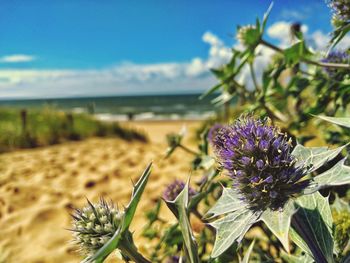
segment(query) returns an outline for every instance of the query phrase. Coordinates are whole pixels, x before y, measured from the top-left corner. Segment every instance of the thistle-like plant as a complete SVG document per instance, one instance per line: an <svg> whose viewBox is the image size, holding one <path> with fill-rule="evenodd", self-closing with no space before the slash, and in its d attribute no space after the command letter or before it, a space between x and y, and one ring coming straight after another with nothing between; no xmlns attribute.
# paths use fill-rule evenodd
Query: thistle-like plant
<svg viewBox="0 0 350 263"><path fill-rule="evenodd" d="M222 195L216 204L207 213L207 217L211 218L218 217L218 219L210 224L217 230L215 243L212 253L212 257L217 257L223 253L235 242L239 243L245 234L254 223L262 220L281 242L285 249L289 251L288 235L292 224L291 236L293 241L312 256L318 262L333 262L333 242L331 228L331 217L327 199L322 197L317 191L330 186L350 183L350 167L344 165L344 159L340 161L331 168L314 177L314 172L334 158L341 152L344 147L331 150L325 147L319 147L309 148L299 145L292 147L290 138L280 132L279 128L270 124L268 120L260 120L250 116L243 116L233 124L222 128L216 134L212 142L217 157L223 168L233 180L233 186L229 188L224 188Z"/></svg>
<svg viewBox="0 0 350 263"><path fill-rule="evenodd" d="M105 244L110 240L114 233L118 230L121 220L123 213L116 208L112 202L108 204L102 197L99 203L93 204L88 200L88 205L82 209L76 209L74 214L72 215L73 219L73 223L74 241L79 245L83 255L88 256L92 256Z"/></svg>
<svg viewBox="0 0 350 263"><path fill-rule="evenodd" d="M73 222L74 242L80 246L80 249L86 257L83 262L103 262L114 250L118 249L126 262L132 260L135 262L144 263L149 263L150 261L143 257L138 251L133 241L132 233L128 230L134 216L136 209L146 185L151 171L151 164L149 164L134 187L130 203L123 211L118 210L112 202L108 203L102 198L99 203L94 204L89 201L87 206L81 209L76 209L73 215Z"/></svg>

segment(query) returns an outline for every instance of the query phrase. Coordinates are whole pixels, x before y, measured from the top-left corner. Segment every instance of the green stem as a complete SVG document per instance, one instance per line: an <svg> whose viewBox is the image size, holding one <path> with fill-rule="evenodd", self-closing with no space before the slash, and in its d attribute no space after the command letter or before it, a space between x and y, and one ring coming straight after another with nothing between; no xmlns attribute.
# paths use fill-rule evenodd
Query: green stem
<svg viewBox="0 0 350 263"><path fill-rule="evenodd" d="M255 87L256 90L260 90L259 89L257 82L256 76L254 68L253 63L249 63L249 66L252 77L253 83Z"/></svg>
<svg viewBox="0 0 350 263"><path fill-rule="evenodd" d="M328 262L325 256L314 239L314 238L309 235L312 231L309 227L308 225L303 223L303 220L298 213L297 211L293 216L291 222L292 226L295 230L307 244L314 258L317 263L326 263Z"/></svg>
<svg viewBox="0 0 350 263"><path fill-rule="evenodd" d="M178 146L187 152L196 156L200 155L201 154L197 152L193 150L192 150L185 146L181 144Z"/></svg>
<svg viewBox="0 0 350 263"><path fill-rule="evenodd" d="M331 63L330 63L315 61L305 58L301 58L301 61L306 63L309 64L322 67L334 68L345 69L350 69L350 64ZM261 44L272 49L273 50L280 53L284 53L284 50L262 39L260 41L260 45Z"/></svg>
<svg viewBox="0 0 350 263"><path fill-rule="evenodd" d="M128 232L123 240L122 239L119 247L123 255L130 259L131 260L137 263L152 263L141 255L138 251L136 247L133 242L132 236L130 232Z"/></svg>

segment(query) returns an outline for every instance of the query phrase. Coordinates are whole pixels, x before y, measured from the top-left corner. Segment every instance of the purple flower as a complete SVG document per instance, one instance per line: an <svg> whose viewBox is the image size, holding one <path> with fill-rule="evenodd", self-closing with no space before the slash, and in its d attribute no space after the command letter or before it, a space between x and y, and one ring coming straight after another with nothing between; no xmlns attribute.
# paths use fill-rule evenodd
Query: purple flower
<svg viewBox="0 0 350 263"><path fill-rule="evenodd" d="M348 0L328 0L325 2L328 2L328 6L332 9L333 13L333 20L343 21L346 22L350 20L350 1Z"/></svg>
<svg viewBox="0 0 350 263"><path fill-rule="evenodd" d="M217 131L216 135L212 140L213 148L219 162L233 180L233 184L242 197L242 199L247 201L252 209L262 209L269 207L272 209L278 209L284 206L289 197L300 192L304 188L308 185L308 181L301 181L305 174L305 167L297 167L296 162L291 153L292 151L291 138L284 134L276 127L270 124L268 119L261 120L253 118L252 116L243 116L231 125L226 126ZM249 147L245 146L249 143Z"/></svg>
<svg viewBox="0 0 350 263"><path fill-rule="evenodd" d="M186 184L182 181L177 179L175 179L175 181L167 186L163 194L163 198L168 201L174 201L176 198L184 188ZM193 188L189 187L189 196L192 196L196 194L196 192Z"/></svg>
<svg viewBox="0 0 350 263"><path fill-rule="evenodd" d="M321 60L322 62L329 63L340 63L349 64L350 62L350 56L347 52L337 51L333 51L329 53L327 57ZM340 76L337 76L339 72L344 72L344 70L333 68L325 67L324 69L327 74L332 78L338 77Z"/></svg>
<svg viewBox="0 0 350 263"><path fill-rule="evenodd" d="M213 125L209 130L207 137L208 141L212 141L214 137L215 137L217 132L222 128L223 128L223 125L219 123L217 123Z"/></svg>

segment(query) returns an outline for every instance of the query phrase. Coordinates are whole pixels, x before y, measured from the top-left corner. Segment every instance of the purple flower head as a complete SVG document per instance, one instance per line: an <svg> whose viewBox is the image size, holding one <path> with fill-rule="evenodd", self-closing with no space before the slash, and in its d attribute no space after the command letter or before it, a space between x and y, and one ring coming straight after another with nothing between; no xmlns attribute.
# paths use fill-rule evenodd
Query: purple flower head
<svg viewBox="0 0 350 263"><path fill-rule="evenodd" d="M233 187L237 189L243 199L249 204L252 209L263 209L267 207L274 209L278 209L284 206L289 197L300 192L307 186L308 181L300 182L305 174L305 168L296 166L296 161L291 153L292 151L291 139L287 135L280 132L279 128L271 125L268 119L261 120L253 118L252 116L243 116L231 125L225 126L218 131L212 141L213 148L219 162L233 180ZM251 146L246 147L247 143Z"/></svg>
<svg viewBox="0 0 350 263"><path fill-rule="evenodd" d="M346 64L350 63L350 56L347 52L337 51L333 51L329 53L327 57L321 60L322 62L329 63L342 63ZM334 68L325 67L324 69L327 74L332 78L338 77L340 76L337 76L339 72L344 72L344 70L341 70ZM349 0L349 4L350 4L350 0Z"/></svg>
<svg viewBox="0 0 350 263"><path fill-rule="evenodd" d="M222 128L223 128L223 125L219 123L217 123L213 125L209 130L207 137L207 138L210 143L213 139L214 138L215 138L217 132Z"/></svg>
<svg viewBox="0 0 350 263"><path fill-rule="evenodd" d="M350 1L348 0L327 0L328 6L332 9L333 13L333 20L336 20L346 22L350 20Z"/></svg>
<svg viewBox="0 0 350 263"><path fill-rule="evenodd" d="M174 201L176 198L184 188L186 184L182 181L177 179L175 181L167 186L163 194L163 198L168 201ZM196 194L196 192L193 188L189 187L188 192L189 190L189 196L192 196Z"/></svg>

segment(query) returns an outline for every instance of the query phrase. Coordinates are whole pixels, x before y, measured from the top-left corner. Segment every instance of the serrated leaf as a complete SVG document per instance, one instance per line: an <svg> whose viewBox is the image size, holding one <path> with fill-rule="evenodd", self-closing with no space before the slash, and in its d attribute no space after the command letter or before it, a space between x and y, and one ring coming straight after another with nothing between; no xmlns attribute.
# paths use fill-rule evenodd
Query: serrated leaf
<svg viewBox="0 0 350 263"><path fill-rule="evenodd" d="M222 218L215 221L210 224L212 226L216 229L216 237L215 242L211 256L212 258L216 258L226 251L234 242L240 242L245 234L254 223L257 222L262 212L254 212L250 210L246 209L241 209L229 214Z"/></svg>
<svg viewBox="0 0 350 263"><path fill-rule="evenodd" d="M316 261L322 259L329 263L334 262L333 256L334 248L334 243L332 235L332 228L333 222L330 207L328 202L328 198L323 197L319 192L317 192L311 195L306 195L299 197L296 201L298 208L298 210L293 217L292 225L294 229L291 232L291 239L302 249L313 256Z"/></svg>
<svg viewBox="0 0 350 263"><path fill-rule="evenodd" d="M321 189L326 188L332 186L337 186L346 184L350 184L350 168L349 166L345 166L344 163L346 159L344 159L338 162L338 163L328 170L315 177L314 177L312 182L308 187L304 189L304 193L307 194L315 192Z"/></svg>
<svg viewBox="0 0 350 263"><path fill-rule="evenodd" d="M336 117L322 116L318 115L320 116L316 116L316 117L324 120L328 122L330 122L334 124L348 128L350 128L350 118L348 117Z"/></svg>
<svg viewBox="0 0 350 263"><path fill-rule="evenodd" d="M261 219L267 226L271 231L280 241L288 253L289 251L289 240L288 238L291 221L292 216L295 212L294 202L293 201L289 201L284 207L282 211L276 210L276 211L268 209L264 211L262 215L261 214Z"/></svg>
<svg viewBox="0 0 350 263"><path fill-rule="evenodd" d="M250 261L250 257L253 250L253 249L255 242L255 238L251 243L248 249L245 253L245 254L241 263L249 263Z"/></svg>
<svg viewBox="0 0 350 263"><path fill-rule="evenodd" d="M188 205L189 201L188 186L188 181L184 188L177 197L174 201L166 201L166 203L178 220L182 235L185 246L185 250L187 257L191 263L200 263L197 250L197 245L194 238L191 227L188 217Z"/></svg>
<svg viewBox="0 0 350 263"><path fill-rule="evenodd" d="M110 240L92 256L87 258L82 261L84 263L88 263L97 262L95 263L103 262L105 258L117 248L120 241L122 237L124 232L127 231L134 216L136 209L148 180L149 176L150 176L152 163L150 163L146 168L142 175L138 181L134 186L131 198L129 205L125 208L123 217L121 221L122 222L118 230L114 234Z"/></svg>
<svg viewBox="0 0 350 263"><path fill-rule="evenodd" d="M234 189L230 188L223 188L223 191L221 196L213 207L209 209L205 216L206 218L210 218L214 217L238 210L239 210L246 207L246 205L243 201L239 199L238 195Z"/></svg>
<svg viewBox="0 0 350 263"><path fill-rule="evenodd" d="M311 172L316 170L322 166L329 161L336 157L347 145L342 146L335 149L329 150L328 147L305 147L299 144L293 149L292 155L296 157L297 161L297 165L312 166L308 171Z"/></svg>

